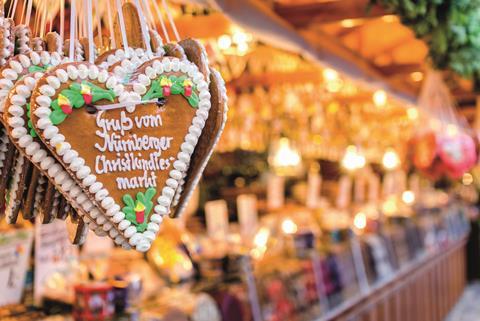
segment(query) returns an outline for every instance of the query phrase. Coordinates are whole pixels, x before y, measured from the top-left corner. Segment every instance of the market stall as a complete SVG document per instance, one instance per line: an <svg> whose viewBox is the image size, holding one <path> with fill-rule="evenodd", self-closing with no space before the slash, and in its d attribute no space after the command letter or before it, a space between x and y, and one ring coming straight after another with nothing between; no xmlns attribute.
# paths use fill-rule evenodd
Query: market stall
<svg viewBox="0 0 480 321"><path fill-rule="evenodd" d="M430 37L436 23L423 25L395 1L170 1L14 0L1 3L0 32L0 207L0 285L0 320L83 320L300 321L353 320L444 320L466 287L466 245L471 223L478 214L477 136L472 122L472 100L476 69L465 69L459 56L444 54ZM451 52L469 47L463 43L450 47ZM460 6L451 12L471 10Z"/></svg>

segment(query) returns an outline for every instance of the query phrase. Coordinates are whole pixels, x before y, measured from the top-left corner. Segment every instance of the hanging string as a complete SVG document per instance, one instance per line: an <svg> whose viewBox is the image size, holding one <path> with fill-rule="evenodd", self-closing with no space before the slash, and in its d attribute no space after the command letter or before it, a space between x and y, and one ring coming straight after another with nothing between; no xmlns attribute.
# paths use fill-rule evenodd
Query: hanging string
<svg viewBox="0 0 480 321"><path fill-rule="evenodd" d="M147 15L147 17L149 24L150 28L154 29L157 33L158 33L151 10L147 2L147 0L143 0L143 8L145 11Z"/></svg>
<svg viewBox="0 0 480 321"><path fill-rule="evenodd" d="M70 61L74 61L75 56L74 54L75 48L74 44L75 40L76 18L76 0L71 0L70 24L70 42L69 47L70 45L69 52L69 57Z"/></svg>
<svg viewBox="0 0 480 321"><path fill-rule="evenodd" d="M26 15L26 20L25 24L29 27L30 23L31 11L32 13L33 0L28 0L27 10Z"/></svg>
<svg viewBox="0 0 480 321"><path fill-rule="evenodd" d="M143 36L146 48L148 54L151 54L152 52L150 41L150 37L145 18L142 8L140 5L139 0L134 0L135 4L136 5L139 12L141 23L141 29Z"/></svg>
<svg viewBox="0 0 480 321"><path fill-rule="evenodd" d="M44 1L43 12L42 19L41 17L40 32L40 37L43 38L45 33L46 22L47 18L47 3L48 2Z"/></svg>
<svg viewBox="0 0 480 321"><path fill-rule="evenodd" d="M177 41L180 41L180 38L175 24L166 0L162 0L162 3L165 10L171 26L172 28Z"/></svg>
<svg viewBox="0 0 480 321"><path fill-rule="evenodd" d="M165 40L168 44L170 42L170 38L164 22L162 14L157 3L157 1L153 1L154 8L159 20L163 33Z"/></svg>
<svg viewBox="0 0 480 321"><path fill-rule="evenodd" d="M111 12L110 0L106 0L107 4L107 15L109 27L109 33L111 41L112 48L117 48L114 33L113 23L112 19Z"/></svg>
<svg viewBox="0 0 480 321"><path fill-rule="evenodd" d="M123 14L122 6L120 2L120 0L116 0L116 6L117 8L120 25L121 35L124 48L126 52L127 58L129 54L128 51L128 42L125 27L125 22Z"/></svg>
<svg viewBox="0 0 480 321"><path fill-rule="evenodd" d="M50 12L49 21L49 32L52 32L53 26L53 16L55 16L51 13Z"/></svg>
<svg viewBox="0 0 480 321"><path fill-rule="evenodd" d="M64 24L65 20L64 13L65 0L60 0L60 36L63 44L64 38Z"/></svg>
<svg viewBox="0 0 480 321"><path fill-rule="evenodd" d="M96 14L97 26L97 32L99 39L99 44L100 48L103 48L103 38L101 21L100 12L100 8L98 2L97 3L97 10Z"/></svg>
<svg viewBox="0 0 480 321"><path fill-rule="evenodd" d="M18 0L14 0L14 2L10 5L8 14L7 16L11 18L12 18L16 11L16 7L17 7Z"/></svg>
<svg viewBox="0 0 480 321"><path fill-rule="evenodd" d="M87 29L88 42L89 50L89 62L93 64L95 59L94 47L93 30L92 17L93 13L92 6L92 0L87 0Z"/></svg>
<svg viewBox="0 0 480 321"><path fill-rule="evenodd" d="M24 3L23 2L22 9L20 20L20 24L23 24L24 23L25 13L25 12L27 5L28 4Z"/></svg>

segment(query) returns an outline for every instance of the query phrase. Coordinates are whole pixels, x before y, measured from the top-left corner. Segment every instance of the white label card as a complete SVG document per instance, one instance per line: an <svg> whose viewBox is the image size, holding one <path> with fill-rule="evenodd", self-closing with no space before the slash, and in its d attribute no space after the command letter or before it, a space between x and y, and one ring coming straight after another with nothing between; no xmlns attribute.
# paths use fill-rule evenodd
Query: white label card
<svg viewBox="0 0 480 321"><path fill-rule="evenodd" d="M0 306L11 304L16 304L20 303L25 283L26 275L31 251L33 236L33 229L23 229L19 230L13 230L0 233Z"/></svg>
<svg viewBox="0 0 480 321"><path fill-rule="evenodd" d="M258 223L257 198L254 194L242 194L237 197L237 207L239 223L240 223L241 233L243 237L248 238L254 235L257 229Z"/></svg>
<svg viewBox="0 0 480 321"><path fill-rule="evenodd" d="M308 175L308 184L307 191L306 206L310 208L316 208L318 205L321 191L321 187L322 179L319 173L310 171Z"/></svg>
<svg viewBox="0 0 480 321"><path fill-rule="evenodd" d="M78 251L77 247L71 244L69 239L65 221L57 220L49 224L42 224L40 216L37 217L35 232L35 263L34 286L34 300L36 305L40 304L43 296L48 288L48 283L57 272L67 272L71 262L78 260ZM59 292L67 289L59 289Z"/></svg>
<svg viewBox="0 0 480 321"><path fill-rule="evenodd" d="M228 235L228 212L227 205L225 200L218 200L206 202L205 206L206 218L207 231L209 236L213 239L218 240L226 240Z"/></svg>
<svg viewBox="0 0 480 321"><path fill-rule="evenodd" d="M340 178L338 192L336 203L336 206L341 209L347 208L350 204L351 200L352 185L352 181L350 177L345 175Z"/></svg>
<svg viewBox="0 0 480 321"><path fill-rule="evenodd" d="M274 174L269 174L268 178L267 187L267 205L268 209L275 209L283 207L284 205L285 182L284 177L278 176Z"/></svg>

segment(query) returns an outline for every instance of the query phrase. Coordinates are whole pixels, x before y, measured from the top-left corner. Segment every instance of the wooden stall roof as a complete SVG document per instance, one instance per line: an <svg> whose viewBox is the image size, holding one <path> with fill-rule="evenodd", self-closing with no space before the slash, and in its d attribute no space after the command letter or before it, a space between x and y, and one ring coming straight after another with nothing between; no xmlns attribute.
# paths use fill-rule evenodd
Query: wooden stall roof
<svg viewBox="0 0 480 321"><path fill-rule="evenodd" d="M323 40L318 38L326 34L338 43L343 50L347 50L362 63L377 71L391 83L395 84L398 89L413 95L418 94L425 71L428 67L427 46L420 40L416 38L410 29L402 25L397 16L392 15L379 6L368 7L369 0L262 0L270 6L275 13L295 28L297 32L311 43ZM472 90L471 82L446 72L445 77L458 103L460 111L472 122L475 113L475 96Z"/></svg>

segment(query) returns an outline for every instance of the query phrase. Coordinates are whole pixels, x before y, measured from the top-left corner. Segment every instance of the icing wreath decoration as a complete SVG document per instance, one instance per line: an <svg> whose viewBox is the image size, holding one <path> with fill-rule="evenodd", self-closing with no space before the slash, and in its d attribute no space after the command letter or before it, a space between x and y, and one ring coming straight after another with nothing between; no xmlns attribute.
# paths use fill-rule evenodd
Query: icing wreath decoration
<svg viewBox="0 0 480 321"><path fill-rule="evenodd" d="M66 118L69 115L73 112L73 108L80 108L87 104L95 103L100 100L105 99L112 102L114 98L114 94L112 90L107 90L93 84L93 83L87 81L83 81L80 83L72 83L69 87L69 89L63 89L55 100L53 100L51 104L52 112L50 115L50 119L54 125L61 124Z"/></svg>
<svg viewBox="0 0 480 321"><path fill-rule="evenodd" d="M122 199L126 206L121 209L125 214L126 219L130 221L136 228L138 232L144 232L147 228L150 213L153 208L153 204L152 200L156 193L156 190L153 188L149 188L144 192L138 192L135 201L130 194L124 195Z"/></svg>
<svg viewBox="0 0 480 321"><path fill-rule="evenodd" d="M198 92L196 87L193 83L191 79L186 76L178 76L180 77L174 75L170 76L162 76L158 78L153 81L150 88L146 94L142 97L142 101L148 101L154 99L158 99L167 97L171 95L183 95L187 100L192 107L197 108L199 101Z"/></svg>

